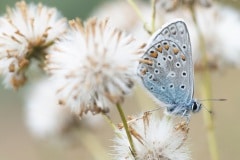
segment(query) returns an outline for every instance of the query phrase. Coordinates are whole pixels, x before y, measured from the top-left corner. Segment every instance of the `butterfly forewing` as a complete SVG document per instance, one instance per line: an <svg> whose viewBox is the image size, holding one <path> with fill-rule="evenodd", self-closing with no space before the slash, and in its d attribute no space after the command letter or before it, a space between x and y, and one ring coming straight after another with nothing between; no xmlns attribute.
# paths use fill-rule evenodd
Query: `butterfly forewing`
<svg viewBox="0 0 240 160"><path fill-rule="evenodd" d="M176 106L185 105L191 102L193 94L193 72L191 51L191 47L189 35L187 28L184 22L180 21L176 21L164 27L155 34L150 42L147 47L147 51L145 53L142 58L150 63L140 63L138 67L138 74L142 79L144 85L157 99L166 104L170 106Z"/></svg>

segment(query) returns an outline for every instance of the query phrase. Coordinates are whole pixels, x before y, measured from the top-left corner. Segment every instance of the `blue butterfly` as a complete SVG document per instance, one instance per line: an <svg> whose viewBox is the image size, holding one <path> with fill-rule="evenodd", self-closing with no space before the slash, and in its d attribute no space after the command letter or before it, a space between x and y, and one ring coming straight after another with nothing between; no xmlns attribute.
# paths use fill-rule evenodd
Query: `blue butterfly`
<svg viewBox="0 0 240 160"><path fill-rule="evenodd" d="M146 47L147 48L138 66L137 73L141 79L143 84L154 96L158 101L162 102L168 113L185 117L189 118L191 112L197 112L203 107L197 100L193 99L194 89L194 68L192 60L192 55L190 39L188 30L186 24L181 20L177 20L167 25L161 29L157 31L154 34Z"/></svg>

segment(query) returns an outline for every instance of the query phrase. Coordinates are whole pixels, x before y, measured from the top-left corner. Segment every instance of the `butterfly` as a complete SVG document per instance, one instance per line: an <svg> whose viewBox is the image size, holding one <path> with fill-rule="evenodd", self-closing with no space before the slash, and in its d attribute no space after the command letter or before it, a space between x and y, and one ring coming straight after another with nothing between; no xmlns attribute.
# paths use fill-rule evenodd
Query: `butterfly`
<svg viewBox="0 0 240 160"><path fill-rule="evenodd" d="M175 115L181 116L189 118L192 111L194 113L199 111L202 107L201 103L193 98L194 92L194 68L192 60L192 53L190 39L188 30L186 25L184 21L180 20L175 21L166 25L159 30L154 33L146 47L146 50L141 59L138 66L137 71L138 76L141 78L143 84L147 89L159 102L161 102L166 109L166 112L170 114Z"/></svg>

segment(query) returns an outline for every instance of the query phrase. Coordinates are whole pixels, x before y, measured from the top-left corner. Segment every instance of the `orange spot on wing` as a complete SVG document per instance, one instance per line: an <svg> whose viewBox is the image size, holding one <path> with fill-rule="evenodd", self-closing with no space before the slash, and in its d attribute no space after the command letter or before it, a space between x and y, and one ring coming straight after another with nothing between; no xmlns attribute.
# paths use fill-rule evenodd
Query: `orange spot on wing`
<svg viewBox="0 0 240 160"><path fill-rule="evenodd" d="M158 57L158 53L155 51L150 51L150 56L154 58L157 58Z"/></svg>
<svg viewBox="0 0 240 160"><path fill-rule="evenodd" d="M161 53L162 53L163 47L159 46L161 47L156 48L156 50L160 52Z"/></svg>
<svg viewBox="0 0 240 160"><path fill-rule="evenodd" d="M173 52L176 56L179 52L179 49L177 48L173 48Z"/></svg>
<svg viewBox="0 0 240 160"><path fill-rule="evenodd" d="M145 75L147 71L146 67L145 69L144 67L141 71L141 75Z"/></svg>
<svg viewBox="0 0 240 160"><path fill-rule="evenodd" d="M150 65L154 64L152 63L154 62L148 59L140 59L139 62L142 63Z"/></svg>
<svg viewBox="0 0 240 160"><path fill-rule="evenodd" d="M182 53L181 58L183 61L186 61L186 58Z"/></svg>
<svg viewBox="0 0 240 160"><path fill-rule="evenodd" d="M170 46L168 45L164 45L164 47L167 51L168 50Z"/></svg>

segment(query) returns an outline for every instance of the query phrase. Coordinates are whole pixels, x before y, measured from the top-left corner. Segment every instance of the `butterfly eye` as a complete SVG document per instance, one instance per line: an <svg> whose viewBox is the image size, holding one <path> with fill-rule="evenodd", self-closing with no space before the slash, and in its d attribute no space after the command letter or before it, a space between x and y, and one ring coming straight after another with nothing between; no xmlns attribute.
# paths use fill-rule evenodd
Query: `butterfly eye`
<svg viewBox="0 0 240 160"><path fill-rule="evenodd" d="M196 102L195 101L192 105L192 109L191 107L192 111L192 112L196 113L197 112L201 109L201 104L200 104Z"/></svg>

